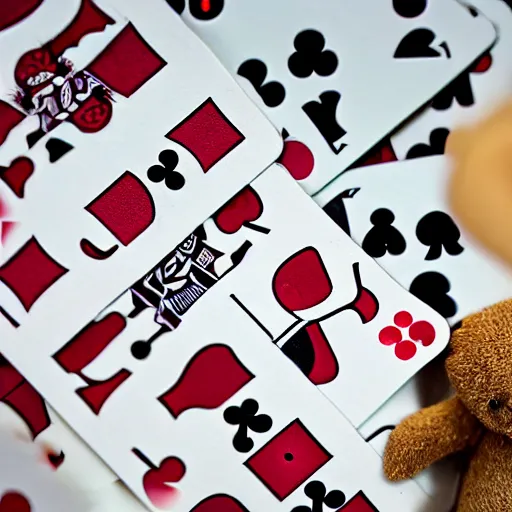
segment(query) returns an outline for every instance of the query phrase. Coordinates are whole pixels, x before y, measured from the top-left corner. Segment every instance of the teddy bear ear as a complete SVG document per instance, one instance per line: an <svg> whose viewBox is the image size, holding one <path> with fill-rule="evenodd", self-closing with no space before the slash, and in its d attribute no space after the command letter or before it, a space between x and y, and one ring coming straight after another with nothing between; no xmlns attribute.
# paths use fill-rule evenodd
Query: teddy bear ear
<svg viewBox="0 0 512 512"><path fill-rule="evenodd" d="M452 350L464 347L469 345L471 346L498 341L502 343L512 344L512 299L508 299L497 303L482 310L465 317L460 324L453 325L451 333L450 346Z"/></svg>

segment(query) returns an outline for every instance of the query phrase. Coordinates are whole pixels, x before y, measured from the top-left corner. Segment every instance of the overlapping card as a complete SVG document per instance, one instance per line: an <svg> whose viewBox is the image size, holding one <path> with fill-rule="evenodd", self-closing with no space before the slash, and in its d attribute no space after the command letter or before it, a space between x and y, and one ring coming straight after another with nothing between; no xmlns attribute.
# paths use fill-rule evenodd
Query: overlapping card
<svg viewBox="0 0 512 512"><path fill-rule="evenodd" d="M448 170L443 157L349 170L351 166L442 153L449 127L470 115L490 104L490 91L504 92L507 66L500 61L507 35L489 52L498 35L489 18L506 31L506 6L499 0L473 7L454 0L323 2L321 7L304 2L155 0L143 4L109 0L20 0L17 9L0 11L0 189L0 352L0 423L37 440L52 468L97 494L90 504L100 511L124 507L191 512L278 510L282 512L436 510L435 469L413 482L392 485L383 478L380 457L388 431L403 415L422 406L414 389L420 377L410 380L448 345L449 327L464 315L508 295L510 287L503 270L460 231L442 196ZM372 151L373 146L434 96L433 108ZM124 497L113 476L118 475L143 505ZM442 498L451 502L453 472L448 471ZM481 94L472 88L476 76L487 79ZM468 291L467 269L480 279ZM431 127L430 146L419 135ZM71 428L93 449L89 452Z"/></svg>

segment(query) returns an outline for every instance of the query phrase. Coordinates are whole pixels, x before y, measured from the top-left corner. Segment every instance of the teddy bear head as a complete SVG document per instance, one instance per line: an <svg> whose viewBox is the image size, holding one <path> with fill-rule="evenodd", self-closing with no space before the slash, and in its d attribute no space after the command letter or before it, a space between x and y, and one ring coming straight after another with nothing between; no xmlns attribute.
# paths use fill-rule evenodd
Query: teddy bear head
<svg viewBox="0 0 512 512"><path fill-rule="evenodd" d="M512 299L495 304L478 313L469 316L464 319L460 328L453 332L450 344L450 353L446 361L446 369L450 380L456 391L458 397L470 412L475 415L484 426L495 432L512 438Z"/></svg>

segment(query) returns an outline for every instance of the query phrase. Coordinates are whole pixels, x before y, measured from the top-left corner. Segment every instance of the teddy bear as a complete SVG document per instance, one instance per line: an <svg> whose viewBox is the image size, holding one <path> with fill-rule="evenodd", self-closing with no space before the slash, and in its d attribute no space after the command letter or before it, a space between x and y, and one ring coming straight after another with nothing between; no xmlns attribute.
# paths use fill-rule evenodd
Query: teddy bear
<svg viewBox="0 0 512 512"><path fill-rule="evenodd" d="M387 443L384 456L384 472L389 480L396 481L411 478L433 463L455 452L467 451L469 458L467 468L463 476L456 508L457 512L499 512L512 511L512 298L496 304L463 319L461 326L453 331L445 364L446 371L456 393L453 397L435 405L425 408L403 420L392 432Z"/></svg>
<svg viewBox="0 0 512 512"><path fill-rule="evenodd" d="M452 212L457 216L457 222L483 246L512 267L512 238L508 236L511 227L512 209L512 136L512 97L499 103L484 117L477 119L474 123L461 126L451 131L446 144L446 152L451 162L451 168L447 196Z"/></svg>

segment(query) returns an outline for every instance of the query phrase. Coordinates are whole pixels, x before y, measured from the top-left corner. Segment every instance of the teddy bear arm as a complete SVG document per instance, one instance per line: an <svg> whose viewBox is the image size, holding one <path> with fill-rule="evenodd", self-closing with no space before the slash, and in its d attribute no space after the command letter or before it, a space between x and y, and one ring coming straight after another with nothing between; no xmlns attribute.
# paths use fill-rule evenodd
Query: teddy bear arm
<svg viewBox="0 0 512 512"><path fill-rule="evenodd" d="M384 471L388 479L395 481L411 478L435 462L455 452L462 450L472 443L479 431L479 424L477 420L456 397L421 410L402 421L390 435L384 454Z"/></svg>

